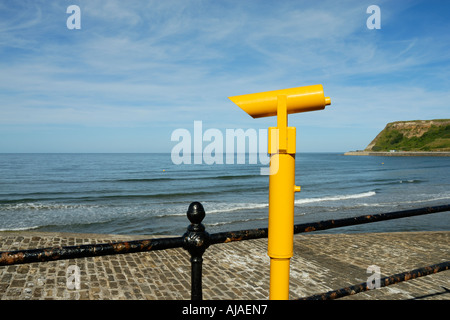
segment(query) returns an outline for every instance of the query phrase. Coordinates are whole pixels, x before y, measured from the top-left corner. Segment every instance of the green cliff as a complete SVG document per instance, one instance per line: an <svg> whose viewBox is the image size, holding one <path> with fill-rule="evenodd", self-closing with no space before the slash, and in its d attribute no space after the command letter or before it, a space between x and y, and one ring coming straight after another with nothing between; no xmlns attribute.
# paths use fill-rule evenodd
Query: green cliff
<svg viewBox="0 0 450 320"><path fill-rule="evenodd" d="M365 151L373 151L377 152L386 151L388 152L392 150L399 151L435 151L446 152L450 151L450 119L439 119L437 120L427 120L401 121L389 123L386 126L366 148Z"/></svg>

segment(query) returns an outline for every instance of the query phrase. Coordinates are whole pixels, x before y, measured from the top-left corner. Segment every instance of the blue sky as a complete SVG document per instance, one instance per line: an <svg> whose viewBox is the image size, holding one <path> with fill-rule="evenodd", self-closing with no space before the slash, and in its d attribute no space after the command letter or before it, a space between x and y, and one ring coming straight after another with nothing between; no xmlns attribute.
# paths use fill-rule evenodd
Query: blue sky
<svg viewBox="0 0 450 320"><path fill-rule="evenodd" d="M226 128L261 129L276 125L276 117L253 119L231 102L228 96L323 83L326 96L330 96L332 103L325 110L289 116L289 126L297 126L297 152L341 152L364 148L388 122L403 120L449 118L450 84L450 1L377 0L363 1L211 1L113 1L80 0L58 1L0 1L0 152L170 152L175 143L169 138L175 129L184 128L192 132L195 119L203 121L203 129L216 128L225 132ZM69 5L79 5L81 12L81 30L69 30L65 24L70 15L65 11ZM368 29L366 8L373 4L381 8L381 29Z"/></svg>

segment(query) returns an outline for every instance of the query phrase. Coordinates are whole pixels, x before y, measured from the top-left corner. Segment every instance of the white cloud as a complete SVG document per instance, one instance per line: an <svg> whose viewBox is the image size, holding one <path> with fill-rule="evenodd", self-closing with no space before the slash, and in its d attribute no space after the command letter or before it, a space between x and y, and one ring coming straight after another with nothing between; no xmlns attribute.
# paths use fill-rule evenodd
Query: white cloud
<svg viewBox="0 0 450 320"><path fill-rule="evenodd" d="M449 71L449 50L446 41L436 41L436 35L411 34L406 37L397 37L392 30L403 6L380 1L383 19L382 30L370 32L365 26L366 8L371 3L323 1L319 2L279 2L141 1L125 2L109 1L79 1L82 18L82 30L68 30L65 26L65 2L28 2L8 9L8 19L0 12L0 124L60 124L98 126L190 125L194 119L208 121L207 125L259 126L272 121L250 119L228 100L226 96L311 84L322 83L333 104L323 112L306 114L294 118L293 123L325 128L354 127L378 127L383 123L408 117L419 118L444 117L446 110L442 101L448 101Z"/></svg>

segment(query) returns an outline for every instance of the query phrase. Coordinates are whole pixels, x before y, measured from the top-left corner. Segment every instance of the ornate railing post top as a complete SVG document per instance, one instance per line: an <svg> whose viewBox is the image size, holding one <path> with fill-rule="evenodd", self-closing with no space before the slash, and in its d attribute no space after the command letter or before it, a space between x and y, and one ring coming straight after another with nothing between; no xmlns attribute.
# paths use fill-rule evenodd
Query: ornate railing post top
<svg viewBox="0 0 450 320"><path fill-rule="evenodd" d="M187 212L187 216L189 220L192 224L200 224L203 220L205 217L205 211L203 205L199 202L192 202L189 206Z"/></svg>

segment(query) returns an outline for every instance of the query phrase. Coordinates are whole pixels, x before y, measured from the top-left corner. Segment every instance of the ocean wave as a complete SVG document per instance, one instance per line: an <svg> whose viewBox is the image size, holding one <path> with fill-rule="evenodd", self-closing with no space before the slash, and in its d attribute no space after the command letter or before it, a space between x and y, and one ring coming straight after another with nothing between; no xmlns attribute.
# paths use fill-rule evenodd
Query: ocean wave
<svg viewBox="0 0 450 320"><path fill-rule="evenodd" d="M430 195L425 194L423 195L415 195L418 197L422 196L426 198L411 200L405 200L403 201L395 199L391 201L386 202L368 203L357 203L349 207L345 206L340 209L354 209L360 207L386 207L395 208L402 205L419 204L424 204L430 202L446 200L450 199L450 194L440 194L434 195L430 197Z"/></svg>
<svg viewBox="0 0 450 320"><path fill-rule="evenodd" d="M250 175L223 175L206 178L209 179L226 180L245 179L259 178L262 176L260 175L248 174Z"/></svg>
<svg viewBox="0 0 450 320"><path fill-rule="evenodd" d="M76 204L67 204L45 203L39 203L29 202L27 203L20 203L0 205L0 211L5 211L28 210L46 210L77 209L96 208L101 207L96 205Z"/></svg>
<svg viewBox="0 0 450 320"><path fill-rule="evenodd" d="M126 179L108 180L102 180L98 182L134 182L132 183L139 182L152 182L176 180L181 180L178 178L160 177L162 178L130 178Z"/></svg>
<svg viewBox="0 0 450 320"><path fill-rule="evenodd" d="M191 197L208 195L217 193L214 191L203 191L164 193L158 193L140 194L136 193L120 194L120 190L112 191L107 190L103 191L96 190L89 195L88 192L80 192L81 196L73 196L57 197L26 197L9 200L0 200L0 206L15 205L22 205L42 201L79 201L100 201L123 200L132 200L160 199L173 198L187 196ZM221 190L221 192L233 192L238 190ZM71 194L76 194L75 192Z"/></svg>
<svg viewBox="0 0 450 320"><path fill-rule="evenodd" d="M37 229L41 227L42 226L31 226L29 227L25 227L9 228L2 228L1 227L0 232L11 231L25 231Z"/></svg>
<svg viewBox="0 0 450 320"><path fill-rule="evenodd" d="M237 211L246 210L259 209L263 208L268 207L268 203L243 203L235 204L223 203L211 205L207 202L201 202L204 207L207 215L214 214L218 214ZM155 217L160 218L173 217L182 216L186 216L185 210L184 208L174 213L166 213L155 215ZM208 208L213 207L213 210Z"/></svg>
<svg viewBox="0 0 450 320"><path fill-rule="evenodd" d="M244 210L259 209L263 208L268 207L268 203L240 203L236 204L224 203L216 203L212 204L207 202L202 202L206 213L206 215L217 214ZM171 212L164 213L153 215L153 217L160 218L186 216L186 210L184 206L178 210L173 208L170 210Z"/></svg>
<svg viewBox="0 0 450 320"><path fill-rule="evenodd" d="M185 180L226 180L245 179L249 179L257 177L260 177L260 175L250 174L243 174L241 175L224 175L202 176L203 175L195 176L190 176L182 177L184 176L170 177L166 177L144 178L132 178L112 180L101 180L98 182L130 182L137 183L150 182L169 181L176 180L174 181Z"/></svg>
<svg viewBox="0 0 450 320"><path fill-rule="evenodd" d="M164 218L171 217L186 216L186 213L181 210L180 209L179 213L166 213L155 215L153 216L156 218Z"/></svg>
<svg viewBox="0 0 450 320"><path fill-rule="evenodd" d="M423 181L415 179L411 179L409 180L399 180L398 183L420 183Z"/></svg>
<svg viewBox="0 0 450 320"><path fill-rule="evenodd" d="M207 211L207 214L221 213L228 212L239 211L243 210L260 209L268 207L268 203L244 203L234 204L232 205L223 203L221 206L216 209L210 210Z"/></svg>
<svg viewBox="0 0 450 320"><path fill-rule="evenodd" d="M213 223L205 223L206 226L213 227L226 225L231 224L236 224L249 222L254 221L260 221L267 220L267 217L262 217L258 218L253 218L234 220L217 222Z"/></svg>
<svg viewBox="0 0 450 320"><path fill-rule="evenodd" d="M407 180L400 179L402 180L394 179L375 179L373 180L361 180L361 182L374 183L372 184L383 185L394 185L400 183L420 183L425 182L425 180L415 179L405 179Z"/></svg>
<svg viewBox="0 0 450 320"><path fill-rule="evenodd" d="M376 191L370 191L368 192L360 193L356 194L344 195L331 196L318 198L311 198L299 199L294 201L295 204L303 204L319 202L330 201L336 201L352 199L356 199L370 197L376 195Z"/></svg>
<svg viewBox="0 0 450 320"><path fill-rule="evenodd" d="M230 212L239 211L268 208L268 203L240 203L236 204L222 203L213 205L213 209L209 210L207 208L209 203L204 203L206 214L217 214ZM359 194L341 195L333 196L317 198L311 198L299 199L294 201L295 204L301 204L314 203L328 201L337 201L351 199L356 199L370 197L376 195L376 191L368 191L370 192L358 193Z"/></svg>
<svg viewBox="0 0 450 320"><path fill-rule="evenodd" d="M410 204L421 203L437 201L446 200L450 199L450 194L446 195L444 194L440 194L438 195L437 195L428 199L411 200L405 201L396 201L395 204Z"/></svg>

